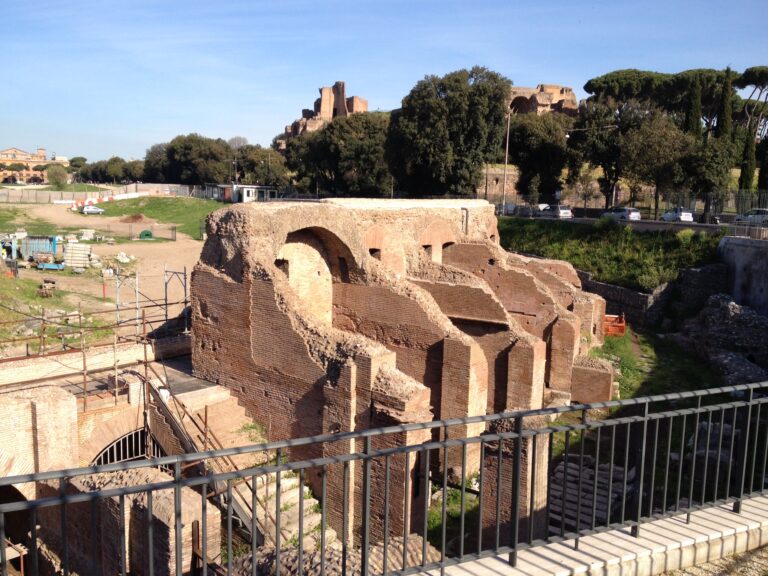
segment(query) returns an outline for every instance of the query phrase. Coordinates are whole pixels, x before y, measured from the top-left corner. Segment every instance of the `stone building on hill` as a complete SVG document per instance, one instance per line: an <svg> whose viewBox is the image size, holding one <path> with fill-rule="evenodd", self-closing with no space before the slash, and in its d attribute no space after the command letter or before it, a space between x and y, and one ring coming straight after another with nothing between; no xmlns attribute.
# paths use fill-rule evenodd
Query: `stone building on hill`
<svg viewBox="0 0 768 576"><path fill-rule="evenodd" d="M345 82L337 80L332 87L323 87L319 89L320 97L315 100L313 109L304 109L300 118L285 127L284 135L278 141L278 147L282 149L289 138L296 137L306 132L313 132L318 130L335 118L368 111L368 101L358 96L346 96Z"/></svg>
<svg viewBox="0 0 768 576"><path fill-rule="evenodd" d="M513 86L511 90L511 109L517 114L526 114L533 113L538 115L555 111L572 115L576 115L578 111L578 102L572 88L553 84L540 84L535 88L530 88Z"/></svg>

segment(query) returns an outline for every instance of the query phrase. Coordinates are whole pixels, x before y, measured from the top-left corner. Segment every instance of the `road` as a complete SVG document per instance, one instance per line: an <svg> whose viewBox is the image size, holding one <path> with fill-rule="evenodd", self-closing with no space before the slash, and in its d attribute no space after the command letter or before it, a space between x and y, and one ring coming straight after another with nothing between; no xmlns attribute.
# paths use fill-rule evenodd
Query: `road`
<svg viewBox="0 0 768 576"><path fill-rule="evenodd" d="M622 225L628 225L639 231L652 231L671 230L690 229L715 234L723 230L728 225L706 224L679 222L668 222L652 220L641 220L639 221L617 221ZM558 221L567 222L589 224L593 224L599 220L595 218L573 218L569 219L563 219ZM539 220L551 220L546 218L536 218Z"/></svg>

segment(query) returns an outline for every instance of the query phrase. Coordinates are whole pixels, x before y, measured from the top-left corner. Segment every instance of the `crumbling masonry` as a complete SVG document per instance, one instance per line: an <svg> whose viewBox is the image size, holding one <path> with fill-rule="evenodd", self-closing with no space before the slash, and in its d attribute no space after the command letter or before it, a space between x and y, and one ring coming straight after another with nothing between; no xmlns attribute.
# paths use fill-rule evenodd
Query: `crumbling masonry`
<svg viewBox="0 0 768 576"><path fill-rule="evenodd" d="M275 202L235 206L215 212L208 219L208 237L192 278L193 365L196 375L230 388L254 419L264 425L271 440L364 429L372 427L541 407L551 403L608 400L612 392L612 372L605 364L586 357L590 347L602 344L603 299L583 292L574 268L563 262L532 259L505 252L500 246L493 206L482 200L409 201L336 199L309 203ZM341 523L342 474L328 474L328 505L330 526ZM393 532L402 534L403 522L417 523L425 488L418 493L399 496L413 499L411 518L402 518L403 505L392 506L389 525ZM336 443L292 453L293 458L321 457L362 447ZM416 431L385 438L379 443L418 443L429 439L428 432ZM531 479L529 463L525 463L523 485L546 483L546 466L536 466L538 479ZM485 427L477 424L451 429L450 435L480 435ZM455 471L460 463L460 451L435 464ZM360 502L349 501L352 526L360 525ZM480 452L469 450L469 470L479 468ZM373 495L372 514L377 517L383 504ZM403 486L404 477L392 474L392 486ZM540 449L536 457L545 463L546 449ZM416 479L416 462L406 472Z"/></svg>

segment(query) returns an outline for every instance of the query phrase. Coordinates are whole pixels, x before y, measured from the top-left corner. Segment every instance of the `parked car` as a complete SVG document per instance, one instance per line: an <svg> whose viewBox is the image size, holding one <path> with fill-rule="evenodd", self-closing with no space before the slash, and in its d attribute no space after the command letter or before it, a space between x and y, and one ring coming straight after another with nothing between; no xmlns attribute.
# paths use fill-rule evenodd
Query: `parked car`
<svg viewBox="0 0 768 576"><path fill-rule="evenodd" d="M693 215L691 211L680 207L674 209L666 211L661 215L660 220L670 222L693 222L694 220Z"/></svg>
<svg viewBox="0 0 768 576"><path fill-rule="evenodd" d="M515 215L518 207L515 203L507 202L506 205L502 203L496 205L496 214L501 215L510 216Z"/></svg>
<svg viewBox="0 0 768 576"><path fill-rule="evenodd" d="M533 217L536 213L536 209L529 205L518 205L514 211L514 215L520 217Z"/></svg>
<svg viewBox="0 0 768 576"><path fill-rule="evenodd" d="M106 211L104 209L94 205L87 205L82 207L81 213L85 215L92 214L102 214Z"/></svg>
<svg viewBox="0 0 768 576"><path fill-rule="evenodd" d="M573 217L570 206L568 205L550 205L540 211L539 216L543 218L569 219Z"/></svg>
<svg viewBox="0 0 768 576"><path fill-rule="evenodd" d="M755 225L761 226L764 225L768 225L768 209L764 208L758 208L749 211L741 215L736 216L734 223Z"/></svg>
<svg viewBox="0 0 768 576"><path fill-rule="evenodd" d="M641 220L641 214L638 209L630 207L614 207L601 215L601 217L605 217L617 220L629 220L636 221Z"/></svg>

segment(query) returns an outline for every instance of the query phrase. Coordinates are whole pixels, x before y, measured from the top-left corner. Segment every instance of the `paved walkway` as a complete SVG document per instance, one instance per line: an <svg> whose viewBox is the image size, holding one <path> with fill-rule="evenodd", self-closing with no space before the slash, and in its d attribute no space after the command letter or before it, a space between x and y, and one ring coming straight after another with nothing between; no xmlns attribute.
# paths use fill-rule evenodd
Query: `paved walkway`
<svg viewBox="0 0 768 576"><path fill-rule="evenodd" d="M768 544L768 497L762 497L744 502L741 514L732 513L730 505L692 513L690 525L685 523L685 515L643 524L639 538L633 538L627 530L613 531L581 538L578 552L574 550L572 541L548 545L522 551L518 554L518 567L512 568L507 562L506 556L491 558L447 568L445 574L471 576L565 576L577 574L606 576L621 575L641 576L664 573L714 561ZM762 574L762 572L743 572L739 563L732 574ZM719 572L693 572L689 574L719 574Z"/></svg>

